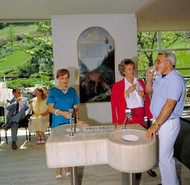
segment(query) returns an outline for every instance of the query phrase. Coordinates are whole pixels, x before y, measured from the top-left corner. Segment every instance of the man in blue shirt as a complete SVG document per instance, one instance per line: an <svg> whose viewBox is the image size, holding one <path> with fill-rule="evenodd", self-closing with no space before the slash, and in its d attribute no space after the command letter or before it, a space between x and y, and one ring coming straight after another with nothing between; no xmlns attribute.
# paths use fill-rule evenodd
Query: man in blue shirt
<svg viewBox="0 0 190 185"><path fill-rule="evenodd" d="M178 74L175 69L176 61L176 56L172 53L166 52L164 53L159 53L156 61L155 66L157 73L161 73L157 77L153 83L152 82L153 80L154 70L148 69L147 73L146 92L148 93L152 92L153 93L150 107L153 118L153 123L151 127L147 131L146 137L149 139L153 136L155 137L158 132L159 144L159 167L162 181L162 185L179 185L179 183L176 172L175 162L173 158L174 148L174 144L180 129L180 117L182 113L184 107L185 97L185 84L184 80L181 75Z"/></svg>

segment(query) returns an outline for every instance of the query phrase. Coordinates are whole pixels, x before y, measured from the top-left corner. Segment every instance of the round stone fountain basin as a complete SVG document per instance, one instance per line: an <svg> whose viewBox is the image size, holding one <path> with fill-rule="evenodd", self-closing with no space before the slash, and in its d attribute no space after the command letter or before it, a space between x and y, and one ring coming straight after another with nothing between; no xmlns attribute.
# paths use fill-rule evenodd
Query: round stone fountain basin
<svg viewBox="0 0 190 185"><path fill-rule="evenodd" d="M156 139L146 139L146 132L141 130L131 129L124 129L122 130L118 130L109 134L108 139L108 161L109 165L118 170L123 172L132 173L137 173L146 171L154 167L154 166L156 162Z"/></svg>
<svg viewBox="0 0 190 185"><path fill-rule="evenodd" d="M122 140L134 142L132 141L138 141L139 140L139 136L135 135L127 134L123 135L121 137Z"/></svg>

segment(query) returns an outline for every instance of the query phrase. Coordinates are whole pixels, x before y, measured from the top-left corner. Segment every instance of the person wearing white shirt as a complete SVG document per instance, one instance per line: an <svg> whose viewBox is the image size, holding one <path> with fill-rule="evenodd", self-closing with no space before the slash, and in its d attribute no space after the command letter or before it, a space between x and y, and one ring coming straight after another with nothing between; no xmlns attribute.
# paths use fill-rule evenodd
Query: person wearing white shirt
<svg viewBox="0 0 190 185"><path fill-rule="evenodd" d="M175 68L176 62L176 57L173 53L169 52L164 53L159 53L155 63L156 71L160 72L159 76L158 76L153 83L153 76L154 71L150 72L148 69L147 73L146 92L150 92L153 93L150 107L153 117L153 122L152 126L148 129L146 137L149 139L156 136L158 133L159 145L159 167L162 181L162 185L180 185L178 180L176 171L175 162L173 158L174 150L174 144L180 130L180 117L183 111L185 100L185 89L186 89L184 80L182 76L176 72Z"/></svg>

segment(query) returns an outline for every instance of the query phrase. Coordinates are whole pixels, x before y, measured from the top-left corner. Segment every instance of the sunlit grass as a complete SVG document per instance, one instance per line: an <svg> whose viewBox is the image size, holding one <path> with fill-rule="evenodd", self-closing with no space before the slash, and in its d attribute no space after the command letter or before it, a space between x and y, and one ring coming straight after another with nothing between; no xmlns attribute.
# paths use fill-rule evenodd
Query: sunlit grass
<svg viewBox="0 0 190 185"><path fill-rule="evenodd" d="M17 51L12 52L14 53L10 53L5 57L1 59L0 60L0 69L10 68L11 66L11 68L19 65L23 63L28 59L30 58L30 55L25 52L21 50L17 50Z"/></svg>

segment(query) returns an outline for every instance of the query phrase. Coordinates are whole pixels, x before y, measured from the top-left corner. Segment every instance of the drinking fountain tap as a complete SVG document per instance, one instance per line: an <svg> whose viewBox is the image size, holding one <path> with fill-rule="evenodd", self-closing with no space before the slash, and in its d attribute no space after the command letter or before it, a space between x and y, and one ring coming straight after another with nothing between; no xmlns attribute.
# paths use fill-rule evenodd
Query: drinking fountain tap
<svg viewBox="0 0 190 185"><path fill-rule="evenodd" d="M72 136L70 137L74 136L75 128L74 122L75 114L74 109L68 109L68 111L70 115L70 128L71 132L70 132L69 136ZM73 167L75 166L71 167L71 185L78 185L78 176L77 167Z"/></svg>
<svg viewBox="0 0 190 185"><path fill-rule="evenodd" d="M69 135L72 136L74 136L74 124L73 120L74 114L74 109L68 109L68 111L70 115L70 129L71 131Z"/></svg>
<svg viewBox="0 0 190 185"><path fill-rule="evenodd" d="M131 119L131 109L126 109L125 111L126 115L123 123L123 129L125 129L126 125L127 117L130 123Z"/></svg>

